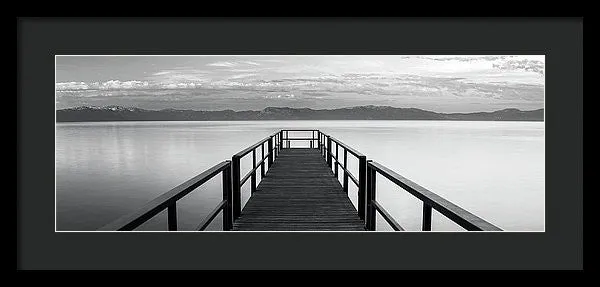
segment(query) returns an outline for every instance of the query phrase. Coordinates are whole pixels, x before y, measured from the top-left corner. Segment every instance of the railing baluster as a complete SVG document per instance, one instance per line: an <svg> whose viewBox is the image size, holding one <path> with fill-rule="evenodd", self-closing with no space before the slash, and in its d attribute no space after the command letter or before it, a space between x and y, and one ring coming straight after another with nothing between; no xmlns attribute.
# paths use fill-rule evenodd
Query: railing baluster
<svg viewBox="0 0 600 287"><path fill-rule="evenodd" d="M280 134L276 133L274 137L273 144L275 148L274 153L273 161L274 161L278 154L279 146L278 135Z"/></svg>
<svg viewBox="0 0 600 287"><path fill-rule="evenodd" d="M240 158L236 154L232 158L232 200L233 220L237 219L241 213L241 203L240 180Z"/></svg>
<svg viewBox="0 0 600 287"><path fill-rule="evenodd" d="M264 178L265 173L264 158L265 158L264 153L264 144L265 143L261 144L261 181L263 177Z"/></svg>
<svg viewBox="0 0 600 287"><path fill-rule="evenodd" d="M224 169L222 173L222 179L223 199L227 202L223 209L223 230L227 231L232 230L233 225L232 202L231 174L231 167L227 167L229 168Z"/></svg>
<svg viewBox="0 0 600 287"><path fill-rule="evenodd" d="M168 230L171 231L177 231L177 218L176 203L174 200L173 203L168 206Z"/></svg>
<svg viewBox="0 0 600 287"><path fill-rule="evenodd" d="M328 136L326 136L324 135L323 141L324 153L323 155L326 160L327 156L329 149L328 151L327 140Z"/></svg>
<svg viewBox="0 0 600 287"><path fill-rule="evenodd" d="M321 147L321 132L319 131L317 131L317 142L319 151L322 152Z"/></svg>
<svg viewBox="0 0 600 287"><path fill-rule="evenodd" d="M319 132L319 145L321 156L324 156L324 146L323 133Z"/></svg>
<svg viewBox="0 0 600 287"><path fill-rule="evenodd" d="M251 177L251 194L255 194L254 193L256 190L256 149L253 149L252 152L252 159L253 163L252 167L253 169Z"/></svg>
<svg viewBox="0 0 600 287"><path fill-rule="evenodd" d="M330 169L332 168L332 161L331 148L332 142L330 137L328 135L327 138L327 154L326 152L327 163Z"/></svg>
<svg viewBox="0 0 600 287"><path fill-rule="evenodd" d="M347 170L348 170L347 164L347 160L348 152L346 148L344 148L344 162L343 166L344 168L343 185L343 189L346 194L348 193L348 174Z"/></svg>
<svg viewBox="0 0 600 287"><path fill-rule="evenodd" d="M376 231L376 211L375 207L373 203L376 199L376 171L367 165L367 212L366 216L367 220L367 229L371 231Z"/></svg>
<svg viewBox="0 0 600 287"><path fill-rule="evenodd" d="M336 142L336 147L335 160L336 158L335 165L335 173L334 173L337 180L338 176L339 159L338 153L339 151L339 143Z"/></svg>
<svg viewBox="0 0 600 287"><path fill-rule="evenodd" d="M290 144L289 135L289 131L286 131L287 148L291 148Z"/></svg>
<svg viewBox="0 0 600 287"><path fill-rule="evenodd" d="M268 148L269 152L268 161L268 169L270 169L273 163L273 157L275 152L273 149L273 137L271 136L268 142Z"/></svg>
<svg viewBox="0 0 600 287"><path fill-rule="evenodd" d="M283 149L283 130L281 130L279 136L279 146L280 150Z"/></svg>
<svg viewBox="0 0 600 287"><path fill-rule="evenodd" d="M325 157L325 136L322 132L321 134L321 153L322 157Z"/></svg>
<svg viewBox="0 0 600 287"><path fill-rule="evenodd" d="M359 185L357 195L358 193L358 211L360 219L365 219L366 206L365 203L366 192L367 182L367 165L366 156L359 156L359 178L358 176Z"/></svg>
<svg viewBox="0 0 600 287"><path fill-rule="evenodd" d="M423 215L422 230L425 231L431 231L432 219L432 206L424 202L423 203Z"/></svg>

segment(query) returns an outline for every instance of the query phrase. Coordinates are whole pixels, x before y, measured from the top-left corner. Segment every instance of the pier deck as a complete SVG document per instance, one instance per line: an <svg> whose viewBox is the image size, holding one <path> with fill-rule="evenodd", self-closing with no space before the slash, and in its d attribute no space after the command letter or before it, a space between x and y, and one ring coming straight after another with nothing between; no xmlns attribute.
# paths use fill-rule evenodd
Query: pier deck
<svg viewBox="0 0 600 287"><path fill-rule="evenodd" d="M261 181L243 209L239 218L234 223L232 230L247 231L259 230L264 231L296 231L309 230L316 231L320 230L347 231L365 231L364 223L359 217L356 209L344 191L342 186L336 178L318 149L302 148L283 149L272 166Z"/></svg>

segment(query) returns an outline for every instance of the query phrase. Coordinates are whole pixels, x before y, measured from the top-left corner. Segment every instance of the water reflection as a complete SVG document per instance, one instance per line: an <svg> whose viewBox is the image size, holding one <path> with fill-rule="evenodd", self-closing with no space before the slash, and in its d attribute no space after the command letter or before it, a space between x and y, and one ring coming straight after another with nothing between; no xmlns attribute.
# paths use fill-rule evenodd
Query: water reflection
<svg viewBox="0 0 600 287"><path fill-rule="evenodd" d="M93 230L133 210L166 191L281 128L318 128L334 136L373 159L506 230L544 230L544 124L536 122L448 122L426 121L263 121L259 122L154 122L78 123L58 124L56 136L57 200L57 225L59 230ZM378 200L407 230L419 230L421 222L421 202L384 179L378 178ZM220 178L211 181L178 202L179 227L184 230L192 230L221 199ZM433 212L433 230L456 230L461 229ZM159 216L139 228L143 230L165 230L167 217ZM251 168L251 155L242 161L242 174ZM356 160L350 155L348 160L351 172L358 174ZM356 188L350 183L350 199L356 204ZM243 203L249 198L249 188L247 183L243 188ZM378 219L378 228L388 229L383 219ZM220 229L219 219L209 229Z"/></svg>

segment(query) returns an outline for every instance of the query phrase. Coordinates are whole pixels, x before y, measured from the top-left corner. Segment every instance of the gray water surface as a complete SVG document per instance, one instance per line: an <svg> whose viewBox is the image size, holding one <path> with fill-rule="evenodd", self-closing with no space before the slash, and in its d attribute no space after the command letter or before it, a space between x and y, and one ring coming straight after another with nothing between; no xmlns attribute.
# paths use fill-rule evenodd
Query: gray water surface
<svg viewBox="0 0 600 287"><path fill-rule="evenodd" d="M132 122L58 123L56 127L56 173L57 231L94 230L138 208L154 198L272 133L282 128L317 128L337 138L376 161L505 230L512 231L544 231L545 175L544 122L464 122L442 121L236 121L232 122ZM377 182L377 199L406 230L420 230L422 202L378 175ZM221 199L221 177L217 177L177 202L179 230L193 230ZM433 230L451 231L463 229L433 211ZM166 211L141 226L138 230L166 230ZM251 155L242 161L242 174L246 173L251 165ZM355 158L349 157L350 171L358 175ZM208 229L218 231L221 227L220 215ZM378 230L391 230L382 218L378 218ZM356 188L350 183L350 198L356 206ZM249 197L249 187L246 183L242 190L244 204ZM298 133L289 136L307 137L307 133Z"/></svg>

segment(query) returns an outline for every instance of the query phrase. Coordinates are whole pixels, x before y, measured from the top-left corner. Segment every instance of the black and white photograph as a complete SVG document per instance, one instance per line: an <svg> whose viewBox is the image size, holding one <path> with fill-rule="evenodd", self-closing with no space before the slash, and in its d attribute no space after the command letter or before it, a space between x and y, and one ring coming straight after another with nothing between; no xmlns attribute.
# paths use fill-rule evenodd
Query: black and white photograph
<svg viewBox="0 0 600 287"><path fill-rule="evenodd" d="M515 54L460 55L55 55L55 232L333 232L544 232L546 227L545 162L545 55Z"/></svg>
<svg viewBox="0 0 600 287"><path fill-rule="evenodd" d="M583 17L145 17L17 17L17 271L52 270L153 271L351 271L417 271L554 270L582 272L583 260Z"/></svg>

